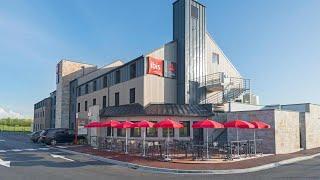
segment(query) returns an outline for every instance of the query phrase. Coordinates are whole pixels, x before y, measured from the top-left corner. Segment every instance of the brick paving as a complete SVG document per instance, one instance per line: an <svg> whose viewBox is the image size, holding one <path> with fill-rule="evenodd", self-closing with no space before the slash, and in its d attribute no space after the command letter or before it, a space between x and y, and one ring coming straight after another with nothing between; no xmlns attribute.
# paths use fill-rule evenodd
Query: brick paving
<svg viewBox="0 0 320 180"><path fill-rule="evenodd" d="M240 169L249 168L271 163L277 162L288 159L320 153L320 148L316 148L307 150L300 151L295 153L276 155L273 155L250 159L238 161L226 162L210 164L206 163L200 164L201 163L193 164L179 163L167 162L163 162L158 160L140 157L141 156L130 155L120 154L122 153L109 152L105 150L94 149L89 146L71 146L66 149L74 151L103 157L115 160L127 162L136 164L141 165L162 168L176 169L189 170L217 170L236 169Z"/></svg>

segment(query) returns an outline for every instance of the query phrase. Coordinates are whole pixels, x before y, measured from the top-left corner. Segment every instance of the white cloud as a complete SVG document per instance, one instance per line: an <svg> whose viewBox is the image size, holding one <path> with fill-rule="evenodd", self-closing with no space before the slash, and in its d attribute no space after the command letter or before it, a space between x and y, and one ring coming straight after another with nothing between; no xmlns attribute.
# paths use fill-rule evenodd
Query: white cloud
<svg viewBox="0 0 320 180"><path fill-rule="evenodd" d="M26 118L25 116L20 113L12 111L12 110L5 109L0 107L0 119L3 118L20 118L18 119L22 118Z"/></svg>

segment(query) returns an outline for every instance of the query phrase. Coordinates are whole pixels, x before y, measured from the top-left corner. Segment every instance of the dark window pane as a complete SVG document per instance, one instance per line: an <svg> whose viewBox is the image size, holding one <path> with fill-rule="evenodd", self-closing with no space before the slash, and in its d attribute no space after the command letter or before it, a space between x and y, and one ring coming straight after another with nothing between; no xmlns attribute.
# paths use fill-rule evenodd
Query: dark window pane
<svg viewBox="0 0 320 180"><path fill-rule="evenodd" d="M158 135L158 129L156 128L147 128L147 132L146 137L157 137ZM157 123L155 120L153 123Z"/></svg>
<svg viewBox="0 0 320 180"><path fill-rule="evenodd" d="M106 106L106 96L103 96L103 105L102 105L104 109Z"/></svg>
<svg viewBox="0 0 320 180"><path fill-rule="evenodd" d="M88 94L89 90L89 87L87 83L85 86L85 94Z"/></svg>
<svg viewBox="0 0 320 180"><path fill-rule="evenodd" d="M117 70L115 73L115 84L120 83L120 78L121 80L120 75L120 70Z"/></svg>
<svg viewBox="0 0 320 180"><path fill-rule="evenodd" d="M119 92L118 92L116 93L115 94L115 106L119 106Z"/></svg>
<svg viewBox="0 0 320 180"><path fill-rule="evenodd" d="M136 63L134 63L130 65L130 79L132 79L136 77Z"/></svg>
<svg viewBox="0 0 320 180"><path fill-rule="evenodd" d="M126 129L117 129L117 136L120 137L125 137L126 135L126 131L125 133Z"/></svg>
<svg viewBox="0 0 320 180"><path fill-rule="evenodd" d="M93 81L93 91L96 91L97 89L97 82L95 81Z"/></svg>
<svg viewBox="0 0 320 180"><path fill-rule="evenodd" d="M191 16L194 18L198 18L198 8L194 6L191 6Z"/></svg>
<svg viewBox="0 0 320 180"><path fill-rule="evenodd" d="M96 99L93 99L93 106L96 105Z"/></svg>
<svg viewBox="0 0 320 180"><path fill-rule="evenodd" d="M103 86L104 88L107 87L107 76L104 76L103 79Z"/></svg>
<svg viewBox="0 0 320 180"><path fill-rule="evenodd" d="M168 128L163 128L163 137L167 137L168 136L167 132L168 134ZM174 129L173 128L169 128L169 133L170 137L174 137Z"/></svg>
<svg viewBox="0 0 320 180"><path fill-rule="evenodd" d="M85 102L85 111L89 110L88 109L88 105L86 100Z"/></svg>
<svg viewBox="0 0 320 180"><path fill-rule="evenodd" d="M130 101L129 101L131 105L131 103L135 103L135 88L131 88L133 89L130 89L130 94L129 98L130 96Z"/></svg>
<svg viewBox="0 0 320 180"><path fill-rule="evenodd" d="M141 137L141 128L131 128L130 131L130 137ZM135 123L134 121L133 123Z"/></svg>
<svg viewBox="0 0 320 180"><path fill-rule="evenodd" d="M189 137L190 135L190 122L188 121L184 121L180 123L184 125L184 127L179 129L179 136L182 137Z"/></svg>

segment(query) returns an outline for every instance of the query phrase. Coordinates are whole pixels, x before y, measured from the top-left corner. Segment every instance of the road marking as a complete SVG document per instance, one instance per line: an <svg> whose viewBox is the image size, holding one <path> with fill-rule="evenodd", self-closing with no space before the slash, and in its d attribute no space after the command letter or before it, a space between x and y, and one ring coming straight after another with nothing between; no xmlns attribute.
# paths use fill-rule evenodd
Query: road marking
<svg viewBox="0 0 320 180"><path fill-rule="evenodd" d="M30 148L28 149L23 149L26 151L36 151L36 149Z"/></svg>
<svg viewBox="0 0 320 180"><path fill-rule="evenodd" d="M56 147L64 149L68 148L67 147L63 146L56 146Z"/></svg>
<svg viewBox="0 0 320 180"><path fill-rule="evenodd" d="M11 151L16 152L20 152L24 150L19 149L12 149Z"/></svg>
<svg viewBox="0 0 320 180"><path fill-rule="evenodd" d="M6 140L0 139L0 142L4 142Z"/></svg>
<svg viewBox="0 0 320 180"><path fill-rule="evenodd" d="M54 158L59 158L69 161L73 162L74 160L67 158L61 155L49 154Z"/></svg>
<svg viewBox="0 0 320 180"><path fill-rule="evenodd" d="M10 163L12 162L8 161L3 161L1 158L0 161L0 165L7 167L10 167Z"/></svg>
<svg viewBox="0 0 320 180"><path fill-rule="evenodd" d="M50 149L48 148L39 148L35 149L33 148L29 148L27 149L14 149L0 150L0 153L12 152L16 152L29 151L35 151L40 150L45 151Z"/></svg>

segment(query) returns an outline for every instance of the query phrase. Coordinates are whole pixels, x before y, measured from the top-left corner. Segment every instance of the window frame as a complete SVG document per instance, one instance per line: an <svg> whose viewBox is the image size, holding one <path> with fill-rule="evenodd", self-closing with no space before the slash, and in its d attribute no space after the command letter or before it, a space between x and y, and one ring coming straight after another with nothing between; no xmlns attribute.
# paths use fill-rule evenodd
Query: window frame
<svg viewBox="0 0 320 180"><path fill-rule="evenodd" d="M119 106L120 104L120 93L118 92L116 92L114 98L115 96L114 102L114 106Z"/></svg>
<svg viewBox="0 0 320 180"><path fill-rule="evenodd" d="M136 99L135 95L136 97L135 88L131 88L129 91L129 104L131 104L135 103Z"/></svg>

